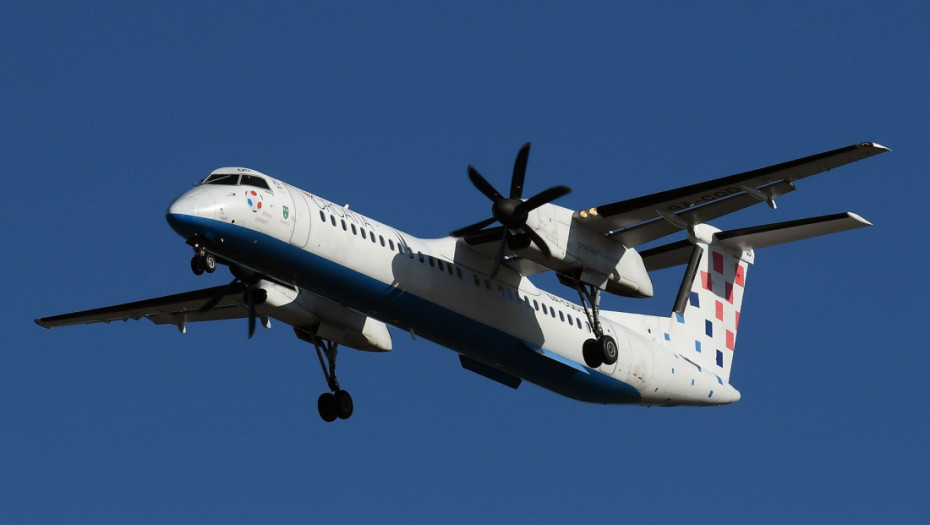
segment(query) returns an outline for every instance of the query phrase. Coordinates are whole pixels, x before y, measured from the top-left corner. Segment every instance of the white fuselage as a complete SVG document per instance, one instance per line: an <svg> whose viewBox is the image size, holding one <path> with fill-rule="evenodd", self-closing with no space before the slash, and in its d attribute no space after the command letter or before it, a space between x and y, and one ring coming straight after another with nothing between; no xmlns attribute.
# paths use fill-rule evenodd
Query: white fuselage
<svg viewBox="0 0 930 525"><path fill-rule="evenodd" d="M618 363L591 369L583 364L582 344L593 336L582 306L536 288L528 278L503 265L495 274L494 261L456 238L420 239L260 173L239 167L239 171L261 176L270 184L268 189L239 185L201 184L179 197L168 209L169 222L185 239L196 235L206 240L210 251L227 261L336 302L415 335L436 342L508 376L524 379L567 396L589 402L658 405L719 405L739 400L739 392L719 377L681 357L667 340L669 318L601 311L603 330L618 342Z"/></svg>

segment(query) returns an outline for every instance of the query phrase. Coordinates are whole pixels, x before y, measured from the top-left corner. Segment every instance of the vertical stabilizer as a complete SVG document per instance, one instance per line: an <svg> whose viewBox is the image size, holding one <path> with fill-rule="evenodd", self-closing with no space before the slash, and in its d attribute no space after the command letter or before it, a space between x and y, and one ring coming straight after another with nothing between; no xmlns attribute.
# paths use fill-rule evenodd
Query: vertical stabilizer
<svg viewBox="0 0 930 525"><path fill-rule="evenodd" d="M734 249L724 245L713 236L718 230L707 225L696 225L690 240L694 247L689 262L672 314L669 332L669 341L677 352L708 371L714 371L724 382L728 382L732 364L748 267L753 261L753 251Z"/></svg>

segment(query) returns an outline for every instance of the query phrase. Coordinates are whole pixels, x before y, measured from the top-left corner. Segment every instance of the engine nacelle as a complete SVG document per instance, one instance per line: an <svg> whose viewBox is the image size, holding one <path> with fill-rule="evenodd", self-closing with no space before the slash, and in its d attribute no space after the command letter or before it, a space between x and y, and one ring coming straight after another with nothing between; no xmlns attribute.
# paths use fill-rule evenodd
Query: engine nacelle
<svg viewBox="0 0 930 525"><path fill-rule="evenodd" d="M269 316L298 328L307 330L323 338L351 348L367 351L383 352L392 350L392 339L386 325L382 322L333 301L312 293L298 290L272 282L263 280L257 286L267 294L267 299L256 308L260 314Z"/></svg>
<svg viewBox="0 0 930 525"><path fill-rule="evenodd" d="M520 255L558 272L576 276L581 281L618 295L633 297L652 297L653 285L640 255L635 249L626 247L600 233L587 228L572 219L573 211L553 204L548 204L540 207L531 214L527 224L543 238L552 253L549 258L533 245L520 251Z"/></svg>

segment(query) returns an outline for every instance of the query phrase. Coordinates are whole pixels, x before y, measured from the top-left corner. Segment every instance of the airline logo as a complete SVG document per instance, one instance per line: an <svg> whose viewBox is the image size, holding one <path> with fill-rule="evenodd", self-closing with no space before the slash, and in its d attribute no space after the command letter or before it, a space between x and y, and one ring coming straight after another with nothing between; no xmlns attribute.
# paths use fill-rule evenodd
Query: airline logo
<svg viewBox="0 0 930 525"><path fill-rule="evenodd" d="M246 191L246 196L247 202L253 212L257 213L258 211L262 209L262 203L263 199L261 195L257 192L253 190ZM287 212L285 212L285 217L286 219Z"/></svg>

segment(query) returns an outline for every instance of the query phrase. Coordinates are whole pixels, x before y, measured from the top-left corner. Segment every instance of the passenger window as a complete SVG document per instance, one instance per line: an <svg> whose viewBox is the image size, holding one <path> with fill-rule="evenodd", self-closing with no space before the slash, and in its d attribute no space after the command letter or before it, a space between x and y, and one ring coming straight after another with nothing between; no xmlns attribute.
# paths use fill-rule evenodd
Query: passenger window
<svg viewBox="0 0 930 525"><path fill-rule="evenodd" d="M324 211L321 210L320 213L321 220L324 222L326 222L326 217Z"/></svg>
<svg viewBox="0 0 930 525"><path fill-rule="evenodd" d="M330 215L330 218L332 226L336 226L336 220L334 216L332 215Z"/></svg>
<svg viewBox="0 0 930 525"><path fill-rule="evenodd" d="M460 268L458 267L455 268L458 277L460 280L463 279L463 274Z"/></svg>
<svg viewBox="0 0 930 525"><path fill-rule="evenodd" d="M391 251L394 251L394 244L393 240L389 239L389 246Z"/></svg>
<svg viewBox="0 0 930 525"><path fill-rule="evenodd" d="M538 311L539 309L539 305L537 301L535 300L533 300L533 304L534 308Z"/></svg>
<svg viewBox="0 0 930 525"><path fill-rule="evenodd" d="M374 244L378 241L376 241L376 237L374 233L372 232L370 232L370 239L373 244Z"/></svg>
<svg viewBox="0 0 930 525"><path fill-rule="evenodd" d="M556 316L556 310L554 308L550 308L550 313L552 318L555 318Z"/></svg>
<svg viewBox="0 0 930 525"><path fill-rule="evenodd" d="M453 273L453 264L451 263L447 263L447 270L450 275L454 274Z"/></svg>
<svg viewBox="0 0 930 525"><path fill-rule="evenodd" d="M418 252L418 254L419 262L423 263L425 261L424 256L422 252Z"/></svg>
<svg viewBox="0 0 930 525"><path fill-rule="evenodd" d="M565 320L564 315L562 311L558 311L560 320L564 322Z"/></svg>
<svg viewBox="0 0 930 525"><path fill-rule="evenodd" d="M385 245L385 241L383 237L384 236L379 235L379 238L381 246L384 247Z"/></svg>
<svg viewBox="0 0 930 525"><path fill-rule="evenodd" d="M342 219L341 222L342 229L345 231L347 230L347 225L344 219Z"/></svg>
<svg viewBox="0 0 930 525"><path fill-rule="evenodd" d="M351 228L353 235L357 235L357 230L355 224L351 224Z"/></svg>
<svg viewBox="0 0 930 525"><path fill-rule="evenodd" d="M542 311L544 315L548 314L547 307L545 304L542 304Z"/></svg>
<svg viewBox="0 0 930 525"><path fill-rule="evenodd" d="M362 228L360 228L360 234L362 238L363 239L367 239L366 232L367 231Z"/></svg>
<svg viewBox="0 0 930 525"><path fill-rule="evenodd" d="M428 256L429 266L431 267L435 267L435 260L432 256Z"/></svg>
<svg viewBox="0 0 930 525"><path fill-rule="evenodd" d="M444 271L444 265L442 260L437 260L439 270L442 271Z"/></svg>
<svg viewBox="0 0 930 525"><path fill-rule="evenodd" d="M475 274L473 274L474 282L476 286L476 287L480 287L480 281L479 277Z"/></svg>

